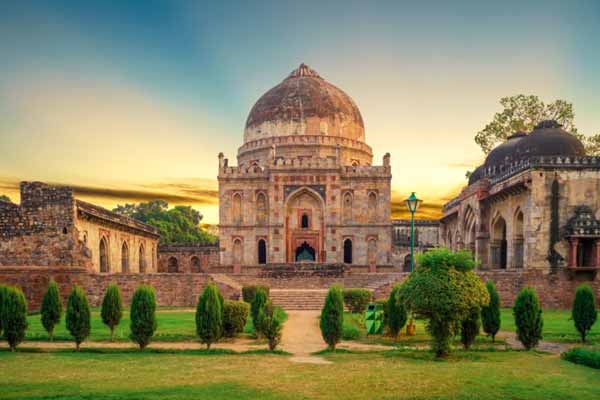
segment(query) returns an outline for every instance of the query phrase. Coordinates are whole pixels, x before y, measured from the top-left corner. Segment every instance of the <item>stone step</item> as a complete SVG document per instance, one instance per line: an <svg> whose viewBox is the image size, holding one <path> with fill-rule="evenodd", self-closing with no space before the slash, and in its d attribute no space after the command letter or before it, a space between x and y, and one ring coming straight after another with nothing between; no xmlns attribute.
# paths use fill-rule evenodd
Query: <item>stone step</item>
<svg viewBox="0 0 600 400"><path fill-rule="evenodd" d="M327 294L327 290L295 289L270 289L270 297L274 304L288 310L320 310L323 305Z"/></svg>

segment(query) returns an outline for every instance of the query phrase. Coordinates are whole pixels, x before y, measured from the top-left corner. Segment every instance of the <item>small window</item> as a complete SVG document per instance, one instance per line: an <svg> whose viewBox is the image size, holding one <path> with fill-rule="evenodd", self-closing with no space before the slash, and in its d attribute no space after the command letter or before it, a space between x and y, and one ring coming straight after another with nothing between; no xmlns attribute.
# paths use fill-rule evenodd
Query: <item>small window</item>
<svg viewBox="0 0 600 400"><path fill-rule="evenodd" d="M67 227L64 227L62 231L62 233L66 235L68 232L68 231Z"/></svg>
<svg viewBox="0 0 600 400"><path fill-rule="evenodd" d="M301 227L302 229L306 229L309 228L309 218L307 214L302 214L301 219Z"/></svg>

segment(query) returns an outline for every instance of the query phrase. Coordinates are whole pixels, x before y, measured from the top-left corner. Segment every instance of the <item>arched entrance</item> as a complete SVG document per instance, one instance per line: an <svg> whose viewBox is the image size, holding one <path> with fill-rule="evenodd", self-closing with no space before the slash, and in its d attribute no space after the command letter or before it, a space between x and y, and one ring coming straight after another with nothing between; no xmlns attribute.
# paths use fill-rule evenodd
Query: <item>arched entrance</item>
<svg viewBox="0 0 600 400"><path fill-rule="evenodd" d="M303 187L290 194L286 201L285 206L286 213L285 218L286 250L286 258L287 262L321 262L325 261L323 238L324 222L324 204L321 195L310 188Z"/></svg>
<svg viewBox="0 0 600 400"><path fill-rule="evenodd" d="M127 242L124 241L122 245L121 258L122 269L121 273L128 273L129 271L129 251L128 247Z"/></svg>
<svg viewBox="0 0 600 400"><path fill-rule="evenodd" d="M266 241L263 239L258 240L257 249L258 254L257 255L258 260L258 264L266 264L267 262L267 256Z"/></svg>
<svg viewBox="0 0 600 400"><path fill-rule="evenodd" d="M168 259L167 272L172 273L177 273L179 268L178 267L178 259L174 257L171 257Z"/></svg>
<svg viewBox="0 0 600 400"><path fill-rule="evenodd" d="M139 264L139 272L141 273L145 273L146 271L146 263L145 248L143 244L140 244L139 253L139 258L138 256Z"/></svg>
<svg viewBox="0 0 600 400"><path fill-rule="evenodd" d="M107 273L109 272L109 264L108 249L108 245L105 237L101 237L103 238L100 241L99 252L99 256L100 272Z"/></svg>
<svg viewBox="0 0 600 400"><path fill-rule="evenodd" d="M506 222L502 216L498 215L494 222L492 232L491 255L491 264L493 268L507 269L507 245Z"/></svg>
<svg viewBox="0 0 600 400"><path fill-rule="evenodd" d="M344 244L343 249L344 252L343 261L346 264L352 264L353 260L353 255L352 240L348 238L344 240Z"/></svg>

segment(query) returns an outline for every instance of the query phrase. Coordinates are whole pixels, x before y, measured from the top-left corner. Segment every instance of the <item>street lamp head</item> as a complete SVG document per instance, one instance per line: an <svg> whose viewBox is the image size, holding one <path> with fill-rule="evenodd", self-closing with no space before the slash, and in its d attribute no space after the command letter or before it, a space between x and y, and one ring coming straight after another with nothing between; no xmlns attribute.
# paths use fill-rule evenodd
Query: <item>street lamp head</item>
<svg viewBox="0 0 600 400"><path fill-rule="evenodd" d="M414 214L417 210L422 201L422 200L418 199L413 191L410 196L405 200L405 203L408 209L411 213L412 214Z"/></svg>

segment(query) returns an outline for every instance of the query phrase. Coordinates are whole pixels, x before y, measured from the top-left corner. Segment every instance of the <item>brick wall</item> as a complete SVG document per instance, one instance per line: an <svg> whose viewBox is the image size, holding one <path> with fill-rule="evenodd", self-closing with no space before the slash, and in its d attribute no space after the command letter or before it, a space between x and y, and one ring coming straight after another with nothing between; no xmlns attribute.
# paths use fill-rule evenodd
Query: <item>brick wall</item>
<svg viewBox="0 0 600 400"><path fill-rule="evenodd" d="M158 246L158 272L169 272L169 259L173 263L176 259L177 271L186 273L193 272L213 272L213 266L219 266L219 244L198 244L163 244ZM194 262L199 263L194 266Z"/></svg>

